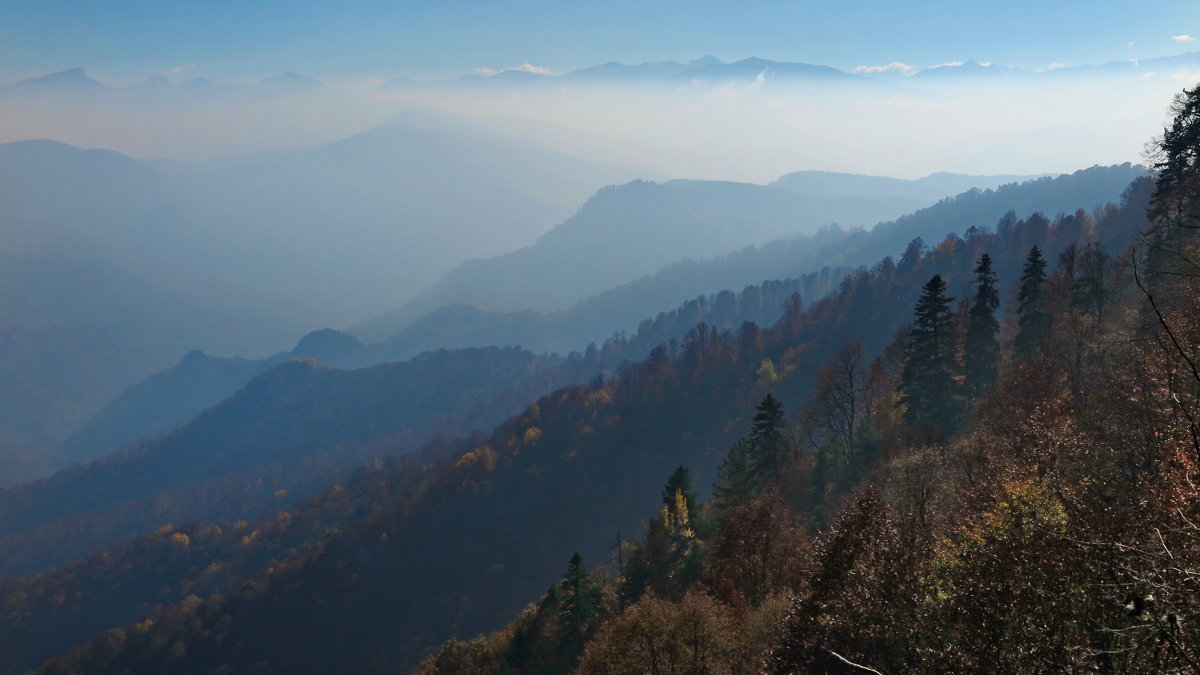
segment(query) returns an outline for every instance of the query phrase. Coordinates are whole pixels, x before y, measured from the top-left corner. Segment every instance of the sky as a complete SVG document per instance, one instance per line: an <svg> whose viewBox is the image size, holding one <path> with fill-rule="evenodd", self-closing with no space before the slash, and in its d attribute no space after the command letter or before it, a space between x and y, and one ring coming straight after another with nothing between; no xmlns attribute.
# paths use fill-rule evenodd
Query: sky
<svg viewBox="0 0 1200 675"><path fill-rule="evenodd" d="M478 0L321 2L311 0L223 2L208 0L124 0L114 3L55 0L6 0L0 4L0 83L79 66L106 82L127 83L155 75L249 81L285 71L303 72L333 82L400 76L434 79L463 75L477 69L501 70L527 63L559 73L608 61L690 60L709 53L727 61L753 56L777 60L819 63L845 69L898 62L918 67L969 60L1033 69L1167 55L1200 48L1200 24L1200 4L1194 0L1165 0L1152 4L1082 0L979 2L948 1L900 2L829 1L744 2L612 0L605 2Z"/></svg>

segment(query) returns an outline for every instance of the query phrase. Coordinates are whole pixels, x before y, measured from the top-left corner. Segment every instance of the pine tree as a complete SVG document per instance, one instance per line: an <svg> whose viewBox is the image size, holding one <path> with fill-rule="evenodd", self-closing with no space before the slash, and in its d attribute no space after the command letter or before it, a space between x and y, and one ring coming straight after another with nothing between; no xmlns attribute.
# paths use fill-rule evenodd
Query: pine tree
<svg viewBox="0 0 1200 675"><path fill-rule="evenodd" d="M953 317L949 305L952 300L945 295L946 285L940 275L935 275L923 288L923 292L914 309L915 318L906 349L901 375L900 386L908 423L915 428L941 436L951 431L955 425L957 405L956 384L954 379L955 363L955 347Z"/></svg>
<svg viewBox="0 0 1200 675"><path fill-rule="evenodd" d="M718 481L714 486L715 505L719 509L724 510L758 494L765 487L778 479L780 468L791 459L795 451L795 442L788 430L782 403L772 395L768 393L757 407L752 422L751 432L734 444L718 471Z"/></svg>
<svg viewBox="0 0 1200 675"><path fill-rule="evenodd" d="M1155 161L1154 168L1158 173L1149 213L1151 218L1178 225L1184 224L1194 227L1195 220L1200 216L1200 206L1196 188L1200 171L1200 84L1177 95L1171 106L1172 123L1151 146L1152 155Z"/></svg>
<svg viewBox="0 0 1200 675"><path fill-rule="evenodd" d="M1019 360L1028 359L1034 355L1042 340L1049 330L1049 317L1045 305L1047 275L1045 270L1047 264L1038 247L1034 245L1028 254L1023 273L1020 279L1017 300L1018 330L1013 346L1015 358Z"/></svg>
<svg viewBox="0 0 1200 675"><path fill-rule="evenodd" d="M781 402L768 392L757 407L756 413L752 419L752 428L748 439L754 461L753 467L760 486L778 476L780 467L790 459L794 451L794 443L787 429L784 410Z"/></svg>
<svg viewBox="0 0 1200 675"><path fill-rule="evenodd" d="M999 326L994 313L999 305L999 295L996 286L997 278L992 269L991 257L984 252L974 270L976 289L972 304L969 310L964 353L964 381L967 395L975 399L991 388L997 378L1000 346L998 340Z"/></svg>
<svg viewBox="0 0 1200 675"><path fill-rule="evenodd" d="M696 512L696 505L699 495L693 491L692 481L689 470L684 466L679 466L672 474L664 486L662 493L663 505L669 508L674 508L676 503L676 493L681 493L685 499L688 513L693 516Z"/></svg>
<svg viewBox="0 0 1200 675"><path fill-rule="evenodd" d="M755 493L757 486L757 479L751 447L747 439L740 439L731 448L718 470L718 480L714 487L714 497L717 508L726 509L747 499Z"/></svg>
<svg viewBox="0 0 1200 675"><path fill-rule="evenodd" d="M599 591L588 577L588 571L584 565L580 554L576 552L571 558L558 586L560 602L559 607L559 616L562 628L563 644L581 648L587 631L598 610Z"/></svg>

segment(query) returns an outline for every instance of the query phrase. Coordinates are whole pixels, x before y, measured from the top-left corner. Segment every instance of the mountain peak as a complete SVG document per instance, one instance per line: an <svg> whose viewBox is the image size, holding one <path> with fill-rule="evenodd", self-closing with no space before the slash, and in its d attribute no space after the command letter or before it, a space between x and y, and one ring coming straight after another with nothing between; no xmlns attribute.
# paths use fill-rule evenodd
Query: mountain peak
<svg viewBox="0 0 1200 675"><path fill-rule="evenodd" d="M77 67L17 82L7 86L22 89L59 89L63 90L74 89L93 89L105 87L101 83L87 76L82 67Z"/></svg>

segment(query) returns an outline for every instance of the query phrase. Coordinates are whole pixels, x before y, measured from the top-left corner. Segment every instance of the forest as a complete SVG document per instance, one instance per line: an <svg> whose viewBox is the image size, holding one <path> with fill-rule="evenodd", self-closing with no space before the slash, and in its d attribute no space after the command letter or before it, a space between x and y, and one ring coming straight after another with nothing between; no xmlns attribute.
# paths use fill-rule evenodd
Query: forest
<svg viewBox="0 0 1200 675"><path fill-rule="evenodd" d="M806 303L791 285L777 320L712 310L730 300L704 300L704 318L682 336L548 392L488 432L439 437L414 454L392 459L381 440L376 459L309 499L265 517L163 527L61 568L0 584L0 639L16 673L42 664L38 672L392 672L416 668L419 673L1182 672L1200 668L1200 633L1194 625L1200 569L1200 520L1194 477L1200 453L1197 297L1200 212L1200 99L1199 87L1178 97L1170 125L1155 142L1155 176L1134 179L1118 204L1054 215L1010 212L994 223L971 223L931 247L916 238L897 256L845 273L832 293ZM600 366L602 347L566 360Z"/></svg>

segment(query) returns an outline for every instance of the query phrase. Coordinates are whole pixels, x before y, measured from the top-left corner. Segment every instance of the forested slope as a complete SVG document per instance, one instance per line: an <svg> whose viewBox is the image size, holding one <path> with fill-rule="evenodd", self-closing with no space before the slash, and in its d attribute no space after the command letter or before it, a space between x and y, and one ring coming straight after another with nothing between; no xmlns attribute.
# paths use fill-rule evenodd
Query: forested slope
<svg viewBox="0 0 1200 675"><path fill-rule="evenodd" d="M359 485L382 484L409 476L413 483L375 502L368 488L342 487L328 493L321 500L357 499L345 492L361 489L365 506L357 520L254 576L253 583L233 583L218 595L183 602L155 621L104 634L89 647L47 667L47 671L168 669L178 672L209 672L224 665L233 669L390 671L413 664L435 641L498 627L559 577L563 565L575 550L594 562L610 558L608 544L620 532L628 540L660 502L661 483L680 463L689 466L699 486L715 481L729 445L748 431L755 406L768 392L794 407L812 395L820 373L848 342L863 339L865 359L884 352L894 334L908 323L908 311L932 273L942 273L952 286L965 284L980 254L995 251L997 275L1011 285L1028 247L1037 244L1054 253L1076 242L1101 241L1112 250L1122 250L1140 226L1149 184L1144 180L1131 187L1124 205L1100 210L1098 220L1083 212L1050 222L1039 216L1005 222L999 233L974 230L968 238L953 237L926 251L916 242L899 261L886 259L845 279L836 293L804 310L795 305L769 329L748 324L732 332L697 326L677 348L661 347L611 381L557 390L485 436L446 450L447 459L359 476ZM814 453L795 466L792 482L800 487L815 523L856 474L838 478L828 470L817 483ZM878 443L860 457L860 468L888 454ZM531 654L546 647L535 634L524 641ZM546 635L562 637L547 618Z"/></svg>

